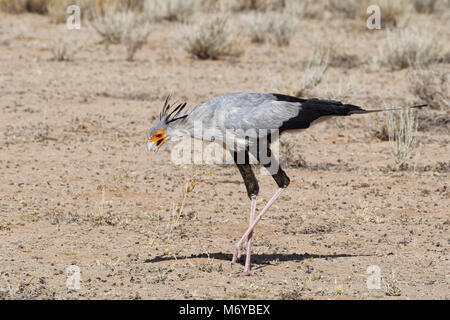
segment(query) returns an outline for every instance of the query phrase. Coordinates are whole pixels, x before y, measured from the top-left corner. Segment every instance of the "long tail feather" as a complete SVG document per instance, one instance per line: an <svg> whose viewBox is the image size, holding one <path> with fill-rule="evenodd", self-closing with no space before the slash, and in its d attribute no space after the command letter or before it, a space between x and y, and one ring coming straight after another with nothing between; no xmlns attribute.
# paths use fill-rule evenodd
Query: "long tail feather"
<svg viewBox="0 0 450 320"><path fill-rule="evenodd" d="M362 110L352 110L348 113L351 114L361 114L374 113L381 112L394 111L403 110L403 108L394 108L390 109L386 109L370 110L360 109ZM408 108L413 109L421 109L429 106L426 104L422 104L424 105L418 105L410 107Z"/></svg>

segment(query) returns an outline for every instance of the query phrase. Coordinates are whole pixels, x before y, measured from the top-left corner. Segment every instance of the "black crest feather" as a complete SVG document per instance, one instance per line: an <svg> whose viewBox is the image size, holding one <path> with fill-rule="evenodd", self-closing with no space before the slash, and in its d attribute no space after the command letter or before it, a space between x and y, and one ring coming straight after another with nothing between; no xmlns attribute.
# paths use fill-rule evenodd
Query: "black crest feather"
<svg viewBox="0 0 450 320"><path fill-rule="evenodd" d="M168 95L166 99L162 110L160 114L160 118L161 120L164 116L165 117L165 121L167 124L172 122L186 118L188 116L187 114L180 116L179 116L182 111L183 111L187 104L186 102L178 104L178 105L174 107L175 104L171 104L169 103L170 99L170 95Z"/></svg>

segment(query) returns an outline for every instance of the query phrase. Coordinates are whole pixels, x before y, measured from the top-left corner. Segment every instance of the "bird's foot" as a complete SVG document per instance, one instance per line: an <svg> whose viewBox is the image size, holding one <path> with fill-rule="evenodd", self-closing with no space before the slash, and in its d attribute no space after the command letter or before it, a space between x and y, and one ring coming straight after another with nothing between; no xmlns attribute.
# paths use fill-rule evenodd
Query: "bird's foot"
<svg viewBox="0 0 450 320"><path fill-rule="evenodd" d="M241 258L241 244L239 241L235 246L235 247L232 260L232 264L236 263L237 260Z"/></svg>
<svg viewBox="0 0 450 320"><path fill-rule="evenodd" d="M237 277L250 276L255 275L255 272L253 271L243 271L245 272L236 273L232 274L232 277Z"/></svg>

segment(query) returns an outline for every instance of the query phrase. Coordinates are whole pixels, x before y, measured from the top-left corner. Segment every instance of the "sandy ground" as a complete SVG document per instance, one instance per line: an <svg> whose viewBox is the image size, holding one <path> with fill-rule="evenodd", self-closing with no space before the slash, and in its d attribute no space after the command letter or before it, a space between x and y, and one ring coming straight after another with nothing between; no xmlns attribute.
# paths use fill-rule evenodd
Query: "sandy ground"
<svg viewBox="0 0 450 320"><path fill-rule="evenodd" d="M47 17L29 14L17 16L0 13L0 136L0 298L39 299L186 299L260 298L265 299L376 299L393 298L450 299L449 256L449 132L440 127L418 132L416 146L406 171L389 170L393 163L389 143L378 139L370 132L376 116L370 115L324 123L296 136L296 150L307 161L307 167L286 169L293 183L256 228L253 255L255 275L250 277L230 277L244 268L241 264L230 266L233 246L247 226L249 202L239 173L234 166L172 165L167 148L156 155L145 152L146 131L156 119L166 95L170 93L194 106L218 94L240 91L288 92L301 78L302 67L311 53L313 40L333 38L338 41L342 52L355 54L364 62L377 53L377 44L385 33L362 30L357 21L301 21L295 38L287 48L246 44L243 57L214 61L198 61L187 56L179 42L181 25L174 23L155 24L147 45L137 53L135 62L125 62L123 48L119 46L104 47L96 33L84 25L80 31L68 31L65 26L52 24ZM407 71L370 70L366 63L355 69L329 68L322 87L333 91L351 79L359 92L350 102L370 108L379 107L380 96L392 103L401 105L415 101L408 89ZM53 41L64 37L80 48L70 62L55 62L49 49ZM449 51L449 22L424 16L413 23L428 25ZM261 191L258 203L259 209L277 188L270 176L259 175ZM66 287L67 267L77 265L82 273L80 290L70 290ZM368 289L366 282L370 265L380 269L381 283L379 289ZM183 196L185 185L195 185L194 189ZM439 69L449 69L449 64L440 64Z"/></svg>

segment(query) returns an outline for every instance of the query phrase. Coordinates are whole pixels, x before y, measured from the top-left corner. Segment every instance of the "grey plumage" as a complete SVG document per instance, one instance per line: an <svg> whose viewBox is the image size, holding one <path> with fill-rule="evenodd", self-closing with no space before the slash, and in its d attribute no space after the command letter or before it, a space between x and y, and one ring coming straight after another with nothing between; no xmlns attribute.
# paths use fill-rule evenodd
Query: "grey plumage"
<svg viewBox="0 0 450 320"><path fill-rule="evenodd" d="M365 112L360 107L345 105L337 101L310 99L306 100L288 96L275 94L242 92L220 95L178 116L183 119L164 125L171 140L181 137L188 136L204 140L212 140L211 136L217 142L223 141L227 132L228 139L236 141L236 147L240 149L254 142L262 131L267 132L274 130L284 131L291 130L305 129L321 117L349 115L351 111ZM200 124L203 130L198 132L194 130L195 124ZM234 146L227 144L228 149ZM157 130L153 128L150 132Z"/></svg>

